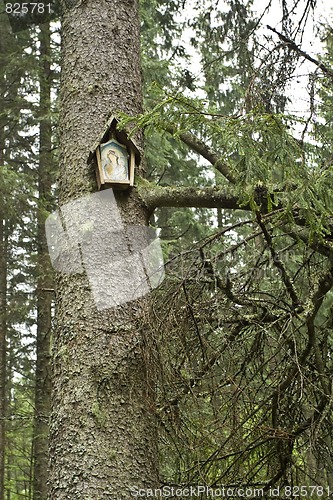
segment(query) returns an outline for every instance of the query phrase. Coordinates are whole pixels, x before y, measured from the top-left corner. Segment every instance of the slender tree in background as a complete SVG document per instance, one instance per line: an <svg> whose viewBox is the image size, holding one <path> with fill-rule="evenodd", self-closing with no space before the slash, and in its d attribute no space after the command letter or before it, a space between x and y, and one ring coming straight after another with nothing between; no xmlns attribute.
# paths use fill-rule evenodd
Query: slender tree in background
<svg viewBox="0 0 333 500"><path fill-rule="evenodd" d="M3 201L0 205L0 499L4 500L5 496L5 465L6 429L7 407L7 394L6 390L7 382L7 280L8 258L8 226L7 222L8 218ZM2 72L0 78L0 168L3 168L5 164L5 136L6 118L4 113L5 107L4 98L6 86L5 72ZM0 38L0 52L3 62L3 66L6 66L7 58L6 52L9 47L8 41L9 33L9 29L8 22L4 15L0 13L0 27L2 35Z"/></svg>
<svg viewBox="0 0 333 500"><path fill-rule="evenodd" d="M7 305L6 301L7 293L7 238L8 240L4 216L1 210L0 215L0 499L4 499L5 458L5 437L7 409L6 400L7 400L6 387L6 379L7 375L6 364L6 355L7 347L6 343L7 335L7 326L6 313ZM3 164L3 143L1 140L1 134L3 138L3 128L0 126L0 164Z"/></svg>
<svg viewBox="0 0 333 500"><path fill-rule="evenodd" d="M34 477L33 496L34 500L46 500L48 496L48 441L51 388L50 359L50 347L52 315L51 311L53 296L52 292L53 286L53 278L45 235L45 219L52 210L53 203L52 188L53 171L51 113L51 67L50 28L49 23L42 23L39 29L40 55L40 105L39 109L40 121L40 140L38 178L38 187L39 193L38 206L37 243L38 248L37 317L36 362L35 387L35 417L33 443L34 455Z"/></svg>
<svg viewBox="0 0 333 500"><path fill-rule="evenodd" d="M5 431L5 444L1 444L1 451L4 455L5 499L11 499L20 496L32 497L32 463L31 442L33 409L34 405L33 388L34 384L33 337L35 303L33 291L36 277L34 257L36 228L35 220L36 180L36 152L35 132L32 126L36 125L34 99L37 90L36 83L38 76L35 63L36 46L33 28L13 33L7 14L2 11L1 18L1 41L3 48L1 55L2 60L1 75L3 85L1 89L1 104L2 142L0 170L1 180L1 221L4 239L2 249L6 249L6 266L1 266L3 278L6 273L6 284L2 280L2 286L6 286L6 293L1 294L3 301L6 297L6 362L1 363L1 370L6 371L6 392L5 397L6 407L6 415L1 421Z"/></svg>

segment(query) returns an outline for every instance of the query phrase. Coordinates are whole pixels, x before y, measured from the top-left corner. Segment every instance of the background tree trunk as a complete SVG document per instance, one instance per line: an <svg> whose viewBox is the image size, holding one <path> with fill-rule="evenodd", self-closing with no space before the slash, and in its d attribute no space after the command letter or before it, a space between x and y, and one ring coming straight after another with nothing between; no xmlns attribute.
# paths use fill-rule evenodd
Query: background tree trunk
<svg viewBox="0 0 333 500"><path fill-rule="evenodd" d="M39 38L40 42L40 145L38 178L39 202L37 236L38 260L37 307L36 377L35 388L35 413L33 442L34 446L34 481L33 496L34 500L46 500L48 496L48 442L50 403L51 394L50 357L51 315L53 278L47 246L44 227L46 216L52 209L52 197L51 193L52 179L52 170L51 111L50 106L51 88L50 55L50 28L47 22L40 26Z"/></svg>
<svg viewBox="0 0 333 500"><path fill-rule="evenodd" d="M7 238L4 208L1 203L0 208L0 500L4 500L5 490L4 484L5 482L5 435L7 410L6 397L6 390L7 372L6 368L7 358L6 354L7 350L6 344L7 340L7 280ZM0 111L1 115L0 124L0 167L4 165L5 133L5 118L2 110L4 109L5 78L4 74L1 74L0 89ZM0 20L1 35L0 40L0 56L4 67L6 62L5 53L6 48L5 25L5 20L2 14Z"/></svg>
<svg viewBox="0 0 333 500"><path fill-rule="evenodd" d="M155 486L157 482L157 444L152 385L146 360L148 347L138 326L145 303L144 299L130 302L112 309L98 311L91 296L87 276L83 273L70 276L62 274L57 277L57 298L56 329L53 348L53 389L50 437L51 471L51 498L66 499L130 498L130 488L136 486L144 487ZM101 0L88 0L70 10L63 1L62 76L60 131L61 150L60 169L60 204L97 190L94 174L86 164L90 148L100 136L108 116L120 110L133 114L141 111L141 86L138 0L114 0L112 4ZM124 224L145 225L147 216L133 190L115 194ZM106 232L113 221L105 221Z"/></svg>
<svg viewBox="0 0 333 500"><path fill-rule="evenodd" d="M5 459L5 435L7 410L6 399L6 382L7 378L6 361L6 340L7 336L6 305L7 275L7 240L5 224L2 213L0 211L0 500L4 500Z"/></svg>

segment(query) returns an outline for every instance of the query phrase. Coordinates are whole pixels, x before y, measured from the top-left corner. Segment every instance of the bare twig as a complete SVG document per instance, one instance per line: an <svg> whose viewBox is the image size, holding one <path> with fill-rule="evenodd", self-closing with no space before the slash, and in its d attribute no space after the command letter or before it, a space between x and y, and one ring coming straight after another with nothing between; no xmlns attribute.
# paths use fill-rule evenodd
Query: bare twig
<svg viewBox="0 0 333 500"><path fill-rule="evenodd" d="M278 37L292 49L304 58L314 64L319 68L328 76L333 79L333 70L320 61L314 58L308 54L299 47L297 46L295 42L276 30L277 29L270 27L272 26L267 25L267 28L273 32L278 35Z"/></svg>

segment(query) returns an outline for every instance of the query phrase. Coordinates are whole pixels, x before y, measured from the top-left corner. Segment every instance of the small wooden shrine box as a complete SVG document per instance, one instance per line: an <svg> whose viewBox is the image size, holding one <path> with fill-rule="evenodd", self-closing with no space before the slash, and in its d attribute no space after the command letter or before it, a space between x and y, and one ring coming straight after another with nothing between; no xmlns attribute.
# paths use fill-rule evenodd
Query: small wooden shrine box
<svg viewBox="0 0 333 500"><path fill-rule="evenodd" d="M134 142L128 136L126 132L117 130L118 121L113 115L108 121L102 137L94 146L89 155L88 163L94 161L98 188L99 190L105 187L121 190L127 189L134 184L134 176L135 166L138 166L140 162L140 153Z"/></svg>

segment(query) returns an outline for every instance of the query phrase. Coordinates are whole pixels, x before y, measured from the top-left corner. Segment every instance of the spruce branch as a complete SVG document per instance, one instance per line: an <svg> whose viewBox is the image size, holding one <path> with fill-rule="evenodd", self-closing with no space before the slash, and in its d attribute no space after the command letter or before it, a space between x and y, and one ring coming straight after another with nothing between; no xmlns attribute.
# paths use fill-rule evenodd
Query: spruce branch
<svg viewBox="0 0 333 500"><path fill-rule="evenodd" d="M258 224L263 234L265 239L272 258L274 263L276 267L280 273L282 280L291 299L292 303L294 309L299 309L300 305L300 301L297 294L296 290L278 253L275 249L273 245L273 240L259 212L257 212L256 216Z"/></svg>
<svg viewBox="0 0 333 500"><path fill-rule="evenodd" d="M189 132L178 132L173 126L168 126L164 129L172 135L177 135L181 141L194 151L211 163L221 174L233 184L236 184L236 179L230 170L230 169L226 162L222 161L220 156L202 141L193 134Z"/></svg>
<svg viewBox="0 0 333 500"><path fill-rule="evenodd" d="M239 201L239 197L229 192L226 188L216 187L207 187L203 188L171 186L167 186L163 187L148 183L138 185L138 193L148 210L152 212L156 207L184 207L221 208L239 210L250 210L250 206L246 205L242 206Z"/></svg>
<svg viewBox="0 0 333 500"><path fill-rule="evenodd" d="M276 29L268 25L267 24L267 28L271 31L278 35L279 38L293 50L303 57L304 58L317 66L324 73L328 76L333 79L333 70L325 65L324 63L314 58L308 54L299 47L297 46L295 42L276 30Z"/></svg>

